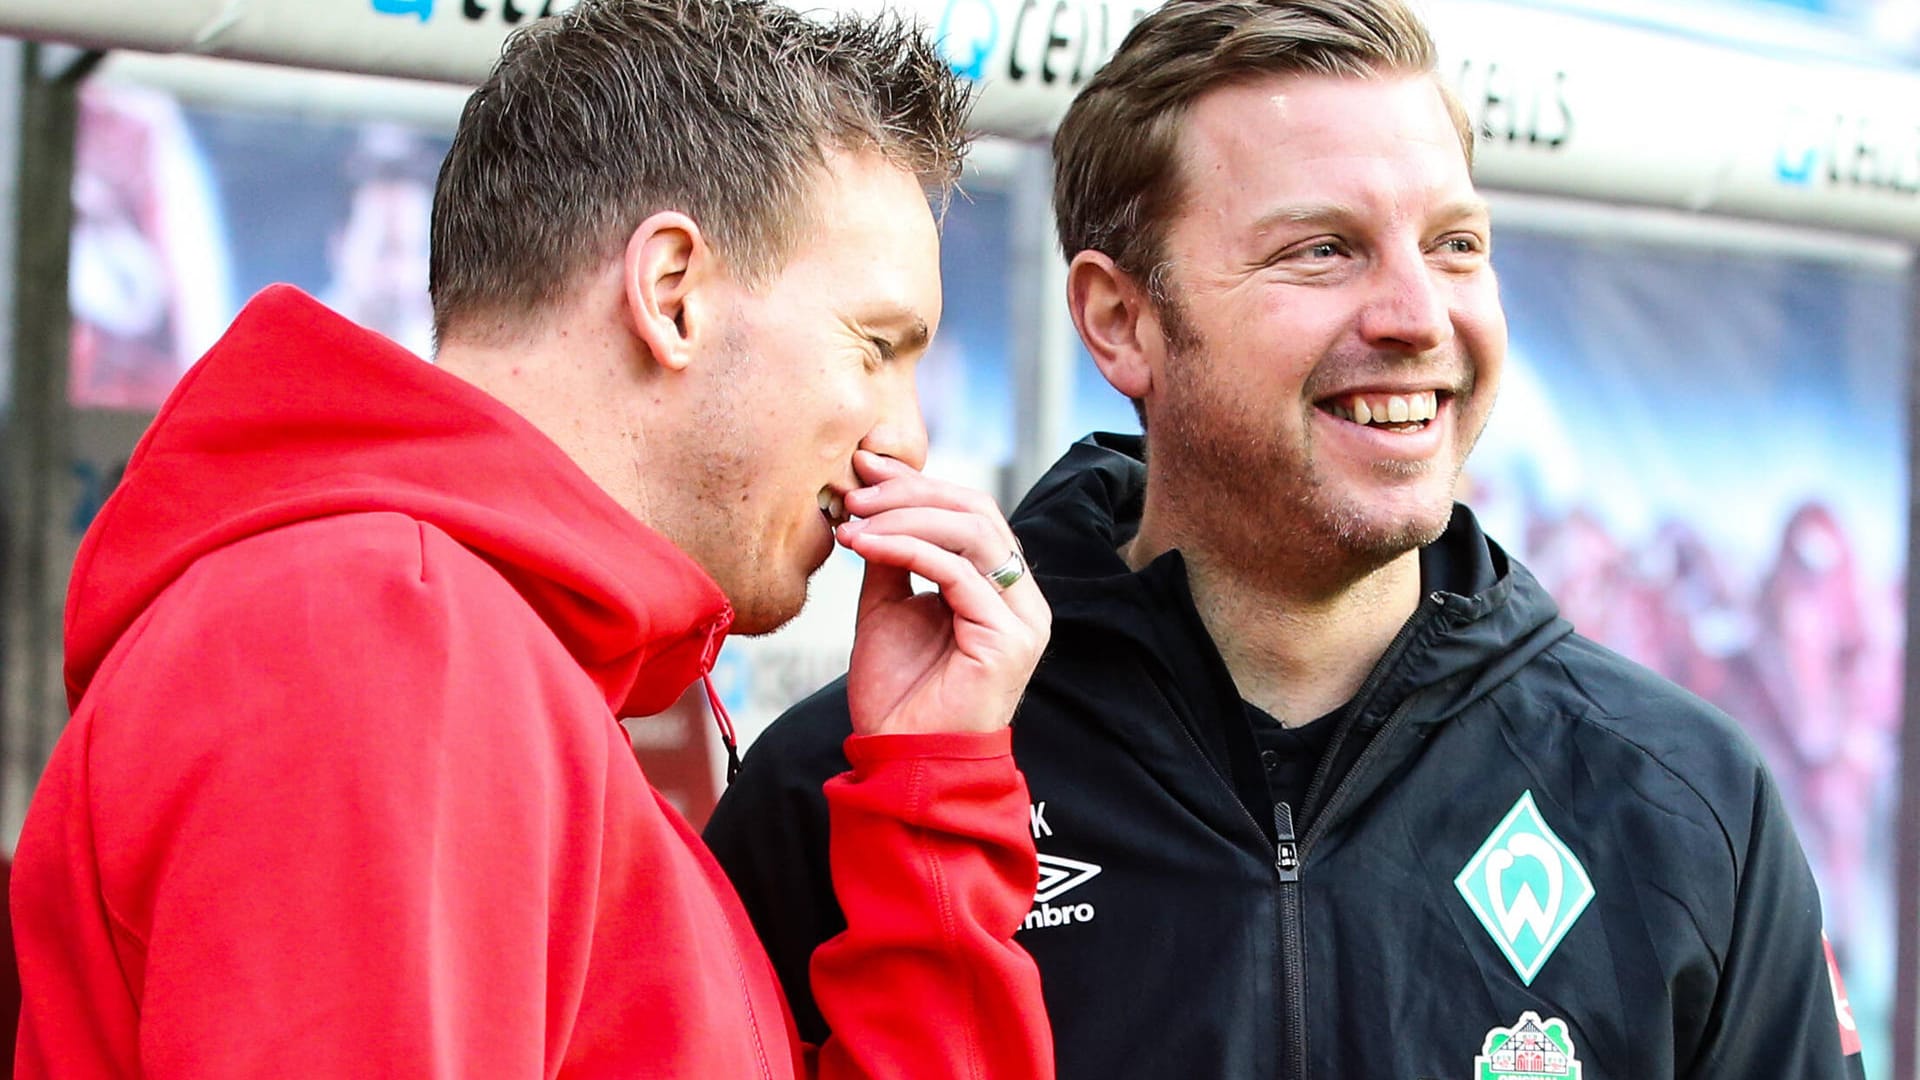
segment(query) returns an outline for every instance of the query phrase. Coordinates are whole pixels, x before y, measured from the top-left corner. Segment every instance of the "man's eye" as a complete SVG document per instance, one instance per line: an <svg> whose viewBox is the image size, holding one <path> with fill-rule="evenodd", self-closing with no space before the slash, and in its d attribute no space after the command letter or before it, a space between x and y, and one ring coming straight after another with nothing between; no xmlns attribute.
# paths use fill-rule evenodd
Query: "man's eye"
<svg viewBox="0 0 1920 1080"><path fill-rule="evenodd" d="M879 358L883 362L891 362L896 359L897 353L895 345L889 340L875 336L869 336L867 340L873 347Z"/></svg>
<svg viewBox="0 0 1920 1080"><path fill-rule="evenodd" d="M1270 265L1294 262L1313 262L1330 260L1340 257L1345 251L1344 245L1336 238L1309 242L1288 247L1274 254L1270 260Z"/></svg>

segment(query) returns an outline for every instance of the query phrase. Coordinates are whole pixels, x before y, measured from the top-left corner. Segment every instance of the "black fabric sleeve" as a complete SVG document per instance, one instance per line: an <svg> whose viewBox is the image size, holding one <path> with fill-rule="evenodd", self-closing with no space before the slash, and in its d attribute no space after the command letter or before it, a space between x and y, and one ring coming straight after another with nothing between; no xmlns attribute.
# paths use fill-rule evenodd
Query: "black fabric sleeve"
<svg viewBox="0 0 1920 1080"><path fill-rule="evenodd" d="M704 831L704 838L737 890L781 980L802 1039L819 1046L829 1032L810 990L809 963L814 949L847 927L834 892L830 875L828 813L822 785L849 768L842 746L850 731L843 680L830 685L786 712L755 740L745 757L739 774L720 799Z"/></svg>
<svg viewBox="0 0 1920 1080"><path fill-rule="evenodd" d="M1865 1076L1860 1054L1843 1052L1839 1000L1829 976L1818 892L1805 856L1773 782L1757 764L1750 822L1725 822L1739 867L1734 917L1704 1043L1686 1075L1691 1080L1751 1080L1756 1077L1793 1077L1797 1080L1860 1080Z"/></svg>

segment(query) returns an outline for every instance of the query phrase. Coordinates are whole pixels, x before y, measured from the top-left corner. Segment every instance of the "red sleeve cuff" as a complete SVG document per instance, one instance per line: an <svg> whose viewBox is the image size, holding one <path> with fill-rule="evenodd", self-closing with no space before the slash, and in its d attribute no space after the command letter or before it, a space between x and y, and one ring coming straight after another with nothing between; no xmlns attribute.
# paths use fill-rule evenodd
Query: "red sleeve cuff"
<svg viewBox="0 0 1920 1080"><path fill-rule="evenodd" d="M852 768L858 772L891 762L918 760L989 760L1011 754L1011 729L1004 727L992 733L933 733L853 735L845 739L844 750Z"/></svg>

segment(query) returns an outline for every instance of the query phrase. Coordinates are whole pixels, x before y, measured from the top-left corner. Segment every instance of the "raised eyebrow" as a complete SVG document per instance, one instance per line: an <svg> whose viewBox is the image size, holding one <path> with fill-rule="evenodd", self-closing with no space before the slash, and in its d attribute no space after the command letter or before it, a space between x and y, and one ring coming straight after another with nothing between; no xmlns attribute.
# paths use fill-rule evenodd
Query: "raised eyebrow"
<svg viewBox="0 0 1920 1080"><path fill-rule="evenodd" d="M1489 205L1484 199L1468 198L1446 204L1437 210L1434 216L1435 221L1456 225L1465 222L1491 224L1491 210Z"/></svg>
<svg viewBox="0 0 1920 1080"><path fill-rule="evenodd" d="M1280 226L1321 225L1337 225L1352 221L1360 216L1358 209L1343 203L1312 203L1283 206L1269 211L1255 221L1251 231L1257 236ZM1490 205L1483 199L1475 197L1462 199L1445 204L1434 212L1434 220L1450 223L1491 221Z"/></svg>
<svg viewBox="0 0 1920 1080"><path fill-rule="evenodd" d="M1278 227L1289 226L1335 224L1351 221L1359 215L1356 209L1349 205L1341 203L1312 203L1287 205L1275 208L1260 216L1253 224L1251 232L1256 235L1264 234Z"/></svg>

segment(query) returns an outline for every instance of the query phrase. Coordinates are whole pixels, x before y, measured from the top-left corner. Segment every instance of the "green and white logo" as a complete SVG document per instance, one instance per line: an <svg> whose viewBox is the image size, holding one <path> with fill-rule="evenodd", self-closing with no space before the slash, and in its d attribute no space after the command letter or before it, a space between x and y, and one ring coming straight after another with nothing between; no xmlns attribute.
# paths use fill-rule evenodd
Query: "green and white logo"
<svg viewBox="0 0 1920 1080"><path fill-rule="evenodd" d="M1486 1035L1481 1054L1475 1057L1474 1080L1581 1080L1583 1069L1575 1054L1567 1022L1558 1018L1543 1020L1536 1012L1526 1011L1512 1028L1496 1027Z"/></svg>
<svg viewBox="0 0 1920 1080"><path fill-rule="evenodd" d="M1457 889L1526 985L1530 984L1596 894L1584 867L1542 818L1529 789L1519 799L1454 880Z"/></svg>

